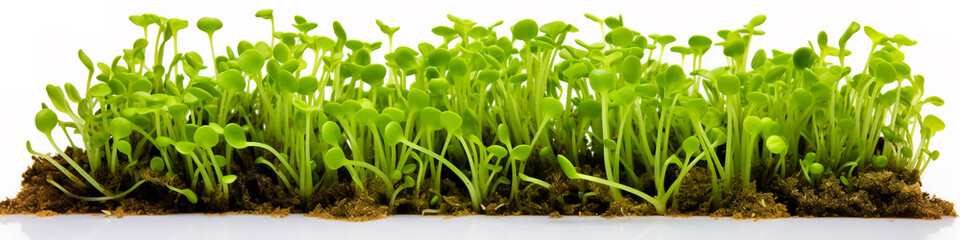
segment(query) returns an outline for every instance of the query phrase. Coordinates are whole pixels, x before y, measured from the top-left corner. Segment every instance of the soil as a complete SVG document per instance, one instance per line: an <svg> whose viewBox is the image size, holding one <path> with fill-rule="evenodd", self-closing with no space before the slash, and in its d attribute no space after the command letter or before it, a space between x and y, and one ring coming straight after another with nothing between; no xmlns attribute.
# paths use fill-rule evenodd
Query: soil
<svg viewBox="0 0 960 240"><path fill-rule="evenodd" d="M628 193L620 201L613 201L606 186L577 179L568 179L557 169L537 169L547 174L537 177L551 184L550 188L535 186L521 188L515 199L508 199L510 187L502 185L493 191L477 213L472 211L470 199L459 183L444 178L439 189L435 189L432 182L424 181L417 190L409 189L401 191L392 207L387 205L388 199L377 191L382 183L376 177L364 184L366 190L360 190L347 179L319 189L305 201L301 201L297 193L288 192L275 182L272 171L253 163L251 157L268 155L258 151L239 154L235 161L244 161L231 169L238 179L231 187L229 201L211 202L211 198L202 198L198 204L191 204L183 197L168 190L164 184L185 188L187 184L176 178L166 178L150 170L139 173L140 178L149 180L125 199L111 201L89 202L67 197L45 180L52 179L78 195L97 196L97 191L72 185L65 176L44 160L34 156L34 163L23 174L22 191L14 198L0 202L0 214L32 214L43 217L64 214L103 214L109 216L173 214L177 213L252 214L282 217L294 214L349 221L365 221L383 218L393 214L412 214L458 216L474 214L495 215L601 216L610 217L656 215L655 207ZM706 169L698 166L689 171L670 205L668 216L704 216L754 219L792 217L887 217L937 219L943 216L956 216L953 204L921 191L917 172L892 172L886 169L865 168L845 186L836 178L821 179L818 185L811 185L800 175L774 179L760 186L753 182L744 185L738 178L733 180L716 207L711 206L710 176ZM132 179L110 179L96 172L94 176L108 189L116 190ZM580 169L580 173L603 177L603 170L586 165ZM86 164L82 150L67 148L68 152L82 165ZM672 182L680 170L671 168L667 175L667 182ZM642 191L654 192L653 186L641 186ZM436 193L443 193L442 197L431 203ZM53 156L54 160L66 164L60 156ZM239 166L255 166L245 170Z"/></svg>
<svg viewBox="0 0 960 240"><path fill-rule="evenodd" d="M956 216L953 203L935 197L921 191L918 172L895 172L870 166L862 170L859 175L850 179L850 186L844 186L838 178L823 179L821 184L812 187L801 175L795 175L785 179L778 179L771 185L771 191L781 198L783 203L787 205L791 215L815 217L851 216L864 217L888 217L938 219L944 216Z"/></svg>

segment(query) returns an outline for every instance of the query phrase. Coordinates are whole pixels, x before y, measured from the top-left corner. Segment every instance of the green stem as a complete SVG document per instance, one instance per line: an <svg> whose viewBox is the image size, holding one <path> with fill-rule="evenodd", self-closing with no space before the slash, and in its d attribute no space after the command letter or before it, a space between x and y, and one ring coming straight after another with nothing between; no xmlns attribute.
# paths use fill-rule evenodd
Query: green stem
<svg viewBox="0 0 960 240"><path fill-rule="evenodd" d="M481 199L476 189L470 179L453 164L443 157L431 151L406 140L401 140L400 142L407 145L412 148L427 154L431 156L446 166L457 175L466 186L471 197L472 201L473 209L476 211L480 210L479 206Z"/></svg>
<svg viewBox="0 0 960 240"><path fill-rule="evenodd" d="M612 188L617 188L628 192L640 197L644 200L650 203L654 206L658 213L663 214L667 211L664 203L659 200L643 192L631 187L615 182L605 179L583 174L577 174L579 179L581 179L597 183L606 185Z"/></svg>

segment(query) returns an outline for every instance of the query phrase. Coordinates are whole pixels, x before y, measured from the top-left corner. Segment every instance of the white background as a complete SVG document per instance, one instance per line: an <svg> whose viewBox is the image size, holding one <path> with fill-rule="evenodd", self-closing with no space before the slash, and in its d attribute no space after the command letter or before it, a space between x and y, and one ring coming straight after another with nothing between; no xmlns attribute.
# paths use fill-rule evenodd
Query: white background
<svg viewBox="0 0 960 240"><path fill-rule="evenodd" d="M268 41L269 22L252 15L261 8L273 8L278 31L292 31L292 16L298 14L321 25L311 33L332 36L331 22L338 19L345 27L348 37L370 42L387 40L374 23L377 18L392 26L401 26L394 38L396 46L412 46L422 41L436 43L442 40L429 32L433 26L450 24L445 15L450 14L473 20L485 26L504 19L505 25L497 28L501 35L509 35L509 26L520 19L531 18L540 23L559 20L574 24L581 30L567 38L598 42L600 34L598 25L582 17L587 12L601 17L622 14L626 26L643 34L672 34L679 39L675 44L684 44L690 35L703 34L717 40L715 32L720 29L737 29L756 14L766 14L769 18L760 28L768 33L753 40L752 48L792 50L815 40L819 30L827 30L832 46L851 20L892 36L898 32L919 41L919 45L903 49L914 72L926 76L926 94L940 96L948 103L940 108L928 107L925 112L939 115L948 126L934 138L932 148L941 150L941 159L931 164L923 176L924 190L952 202L960 202L960 192L955 185L960 179L959 153L954 146L960 139L960 98L951 93L960 89L956 72L959 40L957 7L948 1L768 1L521 1L517 0L429 1L369 1L365 0L288 2L284 1L233 1L215 2L167 0L142 2L126 1L0 1L0 127L0 199L15 196L19 189L20 175L31 162L23 144L29 139L40 152L52 152L42 134L34 128L33 118L41 102L48 102L43 86L71 82L81 87L86 79L86 70L76 57L77 49L83 49L96 62L108 62L136 39L142 37L142 29L129 22L126 17L133 14L150 13L189 20L191 26L180 33L180 52L194 50L207 57L209 49L204 35L194 27L196 19L205 16L217 17L224 22L224 28L216 33L214 39L218 54L223 54L223 45L235 46L239 40ZM861 30L848 44L854 55L848 61L856 70L861 67L870 43ZM0 217L0 240L7 232L19 234L19 224L37 223L29 218ZM709 52L706 65L711 67L724 63L718 46ZM950 217L945 229L935 236L954 238L960 231ZM666 53L668 61L676 62L672 54ZM585 221L584 226L603 221ZM151 43L156 30L151 28ZM864 220L848 220L855 224ZM748 225L753 222L739 221Z"/></svg>

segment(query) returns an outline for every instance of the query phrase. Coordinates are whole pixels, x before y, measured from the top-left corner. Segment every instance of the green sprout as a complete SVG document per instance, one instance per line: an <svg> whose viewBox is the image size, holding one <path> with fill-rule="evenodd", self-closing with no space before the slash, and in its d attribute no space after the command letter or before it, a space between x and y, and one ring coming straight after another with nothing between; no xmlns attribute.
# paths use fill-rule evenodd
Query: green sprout
<svg viewBox="0 0 960 240"><path fill-rule="evenodd" d="M341 22L331 22L332 35L321 36L318 23L294 15L289 33L277 28L273 10L264 8L253 15L270 21L270 42L240 40L217 55L212 36L224 26L220 20L206 16L197 20L193 30L186 20L149 14L131 15L128 20L144 32L111 59L96 63L81 49L76 55L86 69L86 85L49 85L44 88L49 99L35 116L35 125L60 158L36 152L28 141L26 150L62 173L67 181L49 183L68 196L89 201L117 200L129 196L144 183L162 186L193 204L229 203L246 184L250 170L267 172L285 196L298 197L296 209L311 209L319 194L338 184L348 184L363 192L369 184L379 189L370 192L393 212L405 208L404 193L432 198L418 210L431 213L458 203L448 195L466 191L472 211L483 211L502 196L512 205L538 190L558 191L552 176L561 170L567 178L593 182L609 188L609 194L576 189L579 202L610 202L636 196L663 214L680 205L677 196L693 168L703 168L709 176L710 209L721 208L734 183L766 185L775 179L801 175L811 187L838 178L844 185L866 167L922 173L941 153L930 146L936 134L945 130L946 122L934 115L923 115L926 106L942 107L944 99L924 94L925 77L913 72L905 53L919 42L901 34L885 34L871 27L852 22L836 40L826 31L788 51L750 48L754 38L767 34L760 28L767 16L757 15L741 26L708 35L641 34L620 16L583 15L600 27L602 41L591 43L567 37L581 29L562 21L546 22L526 19L500 27L505 22L481 23L447 14L447 24L430 28L434 36L413 46L393 46L400 28L376 19L380 39L350 39ZM846 61L854 53L846 47L851 38L866 36L872 44L862 71L855 73ZM211 55L179 50L180 32L197 30L207 34ZM727 64L703 66L708 53L723 56ZM602 169L598 175L580 174L577 169ZM62 132L70 145L52 140ZM680 63L667 62L665 55L679 56ZM102 179L116 179L116 184L101 185ZM453 189L441 183L455 179ZM80 196L75 193L95 193L99 196Z"/></svg>

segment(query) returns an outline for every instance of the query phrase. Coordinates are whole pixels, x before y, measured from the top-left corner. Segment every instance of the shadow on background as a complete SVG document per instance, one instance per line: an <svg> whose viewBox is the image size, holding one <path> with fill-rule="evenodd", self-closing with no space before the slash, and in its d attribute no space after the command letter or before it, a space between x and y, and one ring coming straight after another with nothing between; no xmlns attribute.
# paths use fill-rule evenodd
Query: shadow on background
<svg viewBox="0 0 960 240"><path fill-rule="evenodd" d="M740 239L874 239L907 239L952 238L957 234L956 218L946 218L939 220L833 218L796 218L761 220L757 221L749 220L717 219L706 217L677 218L669 217L631 217L607 219L596 217L567 217L556 219L540 216L494 217L482 216L453 217L395 216L379 220L357 223L311 218L295 215L284 218L246 215L208 216L200 214L159 216L130 216L118 219L86 215L70 215L41 218L27 215L0 216L0 239L174 239L178 240L193 239L316 239L320 238L373 239L621 239L715 239L721 235ZM947 234L936 234L947 228Z"/></svg>

